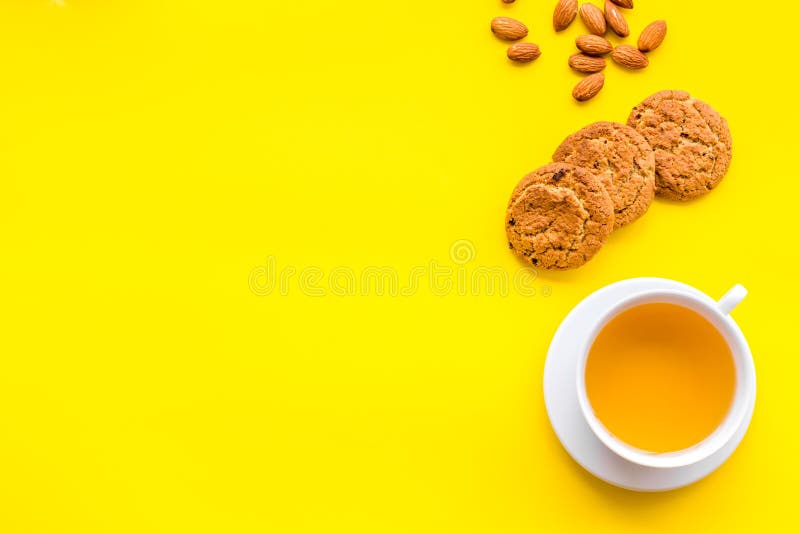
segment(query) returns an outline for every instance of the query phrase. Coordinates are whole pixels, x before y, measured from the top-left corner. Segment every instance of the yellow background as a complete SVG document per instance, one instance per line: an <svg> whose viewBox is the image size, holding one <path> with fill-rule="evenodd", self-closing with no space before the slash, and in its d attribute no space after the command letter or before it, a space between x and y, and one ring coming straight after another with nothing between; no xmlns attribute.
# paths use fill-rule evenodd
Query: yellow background
<svg viewBox="0 0 800 534"><path fill-rule="evenodd" d="M581 24L555 35L550 23L554 1L521 0L509 7L496 0L445 1L111 0L2 0L0 12L0 533L285 532L749 532L787 525L796 518L798 453L797 246L797 170L796 37L800 6L787 0L758 5L688 0L640 0L627 16L634 35L656 17L668 20L669 34L645 71L632 73L609 65L606 87L594 101L578 106L569 95L579 77L565 66ZM759 396L751 429L733 458L710 478L688 488L664 494L636 494L610 487L587 474L566 455L549 427L542 400L541 377L548 341L566 312L591 291L619 279L649 275L681 279L716 297L738 281L752 293L734 314L748 337L758 366ZM422 285L412 296L308 296L294 284L282 295L256 296L247 280L273 257L279 269L393 267L402 277L433 260L453 268L448 249L455 240L469 239L477 256L466 267L497 266L512 274L522 266L507 250L502 223L507 196L521 175L546 162L564 135L597 119L625 121L629 108L651 93L666 88L685 89L715 106L730 121L736 152L729 175L714 194L686 205L657 201L644 219L614 235L594 261L574 273L539 273L536 296L437 293ZM529 66L510 65L488 26L493 15L512 14L527 23L544 56Z"/></svg>

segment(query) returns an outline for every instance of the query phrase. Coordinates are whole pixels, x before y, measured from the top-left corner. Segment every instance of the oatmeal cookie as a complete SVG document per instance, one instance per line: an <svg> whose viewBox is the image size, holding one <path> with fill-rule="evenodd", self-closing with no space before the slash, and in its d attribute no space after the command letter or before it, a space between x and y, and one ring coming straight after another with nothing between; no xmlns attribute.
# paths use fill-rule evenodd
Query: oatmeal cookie
<svg viewBox="0 0 800 534"><path fill-rule="evenodd" d="M614 204L615 220L615 228L619 228L628 224L642 216L648 209L654 197L655 185L655 157L652 149L644 137L631 127L613 122L596 122L567 137L553 155L553 161L561 161L586 168L599 177L610 195Z"/></svg>
<svg viewBox="0 0 800 534"><path fill-rule="evenodd" d="M686 92L669 90L655 93L633 109L628 120L628 125L634 128L645 137L655 151L656 175L656 194L670 199L685 201L704 195L718 185L728 170L731 161L732 143L727 121L706 103L693 98Z"/></svg>
<svg viewBox="0 0 800 534"><path fill-rule="evenodd" d="M579 267L591 259L603 245L614 227L614 206L611 198L599 178L584 168L567 163L560 162L549 164L534 171L522 179L513 192L508 205L505 222L509 246L515 253L535 266L546 269L563 270Z"/></svg>

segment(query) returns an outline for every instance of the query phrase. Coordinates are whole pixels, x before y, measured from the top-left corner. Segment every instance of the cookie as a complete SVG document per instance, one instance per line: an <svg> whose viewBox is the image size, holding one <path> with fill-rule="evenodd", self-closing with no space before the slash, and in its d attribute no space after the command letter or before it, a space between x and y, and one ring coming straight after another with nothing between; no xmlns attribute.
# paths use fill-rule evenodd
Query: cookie
<svg viewBox="0 0 800 534"><path fill-rule="evenodd" d="M585 169L568 163L558 162L540 168L524 177L514 190L508 205L505 222L509 246L517 255L534 265L545 269L564 270L579 267L591 259L603 245L614 227L614 210L611 198L599 178Z"/></svg>
<svg viewBox="0 0 800 534"><path fill-rule="evenodd" d="M553 160L569 163L586 168L599 177L609 193L614 204L615 228L619 228L628 224L642 216L648 209L654 197L655 185L655 158L654 153L648 142L635 130L628 126L612 122L597 122L582 129L566 138L553 155Z"/></svg>
<svg viewBox="0 0 800 534"><path fill-rule="evenodd" d="M655 151L656 173L656 194L669 199L685 201L704 195L718 185L725 175L730 165L732 149L732 141L727 121L707 104L682 91L662 91L652 95L633 109L628 119L628 124L642 134Z"/></svg>

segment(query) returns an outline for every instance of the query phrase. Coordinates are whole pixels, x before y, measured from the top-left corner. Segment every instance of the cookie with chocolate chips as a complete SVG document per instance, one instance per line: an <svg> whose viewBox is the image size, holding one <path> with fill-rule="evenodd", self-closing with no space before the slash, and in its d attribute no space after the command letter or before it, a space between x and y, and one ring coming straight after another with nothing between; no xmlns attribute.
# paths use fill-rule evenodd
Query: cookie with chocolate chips
<svg viewBox="0 0 800 534"><path fill-rule="evenodd" d="M549 164L534 171L522 179L513 191L507 209L505 221L509 247L519 256L534 266L546 269L563 270L580 267L592 258L604 244L614 227L614 204L608 192L599 178L588 170L568 163L559 162Z"/></svg>

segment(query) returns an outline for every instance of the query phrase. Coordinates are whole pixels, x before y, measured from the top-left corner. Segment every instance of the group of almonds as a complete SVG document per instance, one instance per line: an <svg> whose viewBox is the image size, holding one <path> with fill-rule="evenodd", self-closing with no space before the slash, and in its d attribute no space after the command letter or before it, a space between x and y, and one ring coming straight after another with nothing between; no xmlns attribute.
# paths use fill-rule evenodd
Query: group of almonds
<svg viewBox="0 0 800 534"><path fill-rule="evenodd" d="M656 49L662 42L666 34L666 23L662 19L651 23L643 30L639 38L637 47L621 44L615 47L604 36L608 28L621 37L627 37L631 32L620 8L633 9L633 0L605 0L604 11L592 3L584 3L579 7L578 0L559 0L554 10L553 21L554 29L558 32L567 29L578 15L591 34L577 37L576 45L580 52L570 56L568 63L570 67L579 72L589 74L574 87L572 95L577 101L586 101L597 95L604 85L605 79L601 72L607 65L603 56L610 53L612 60L628 69L641 69L648 66L649 61L645 53ZM528 36L528 29L521 21L507 17L496 17L491 24L492 31L498 38L509 41L518 41ZM510 60L524 63L533 61L541 55L540 46L529 42L518 42L508 48L507 55ZM501 0L508 5L516 0Z"/></svg>

